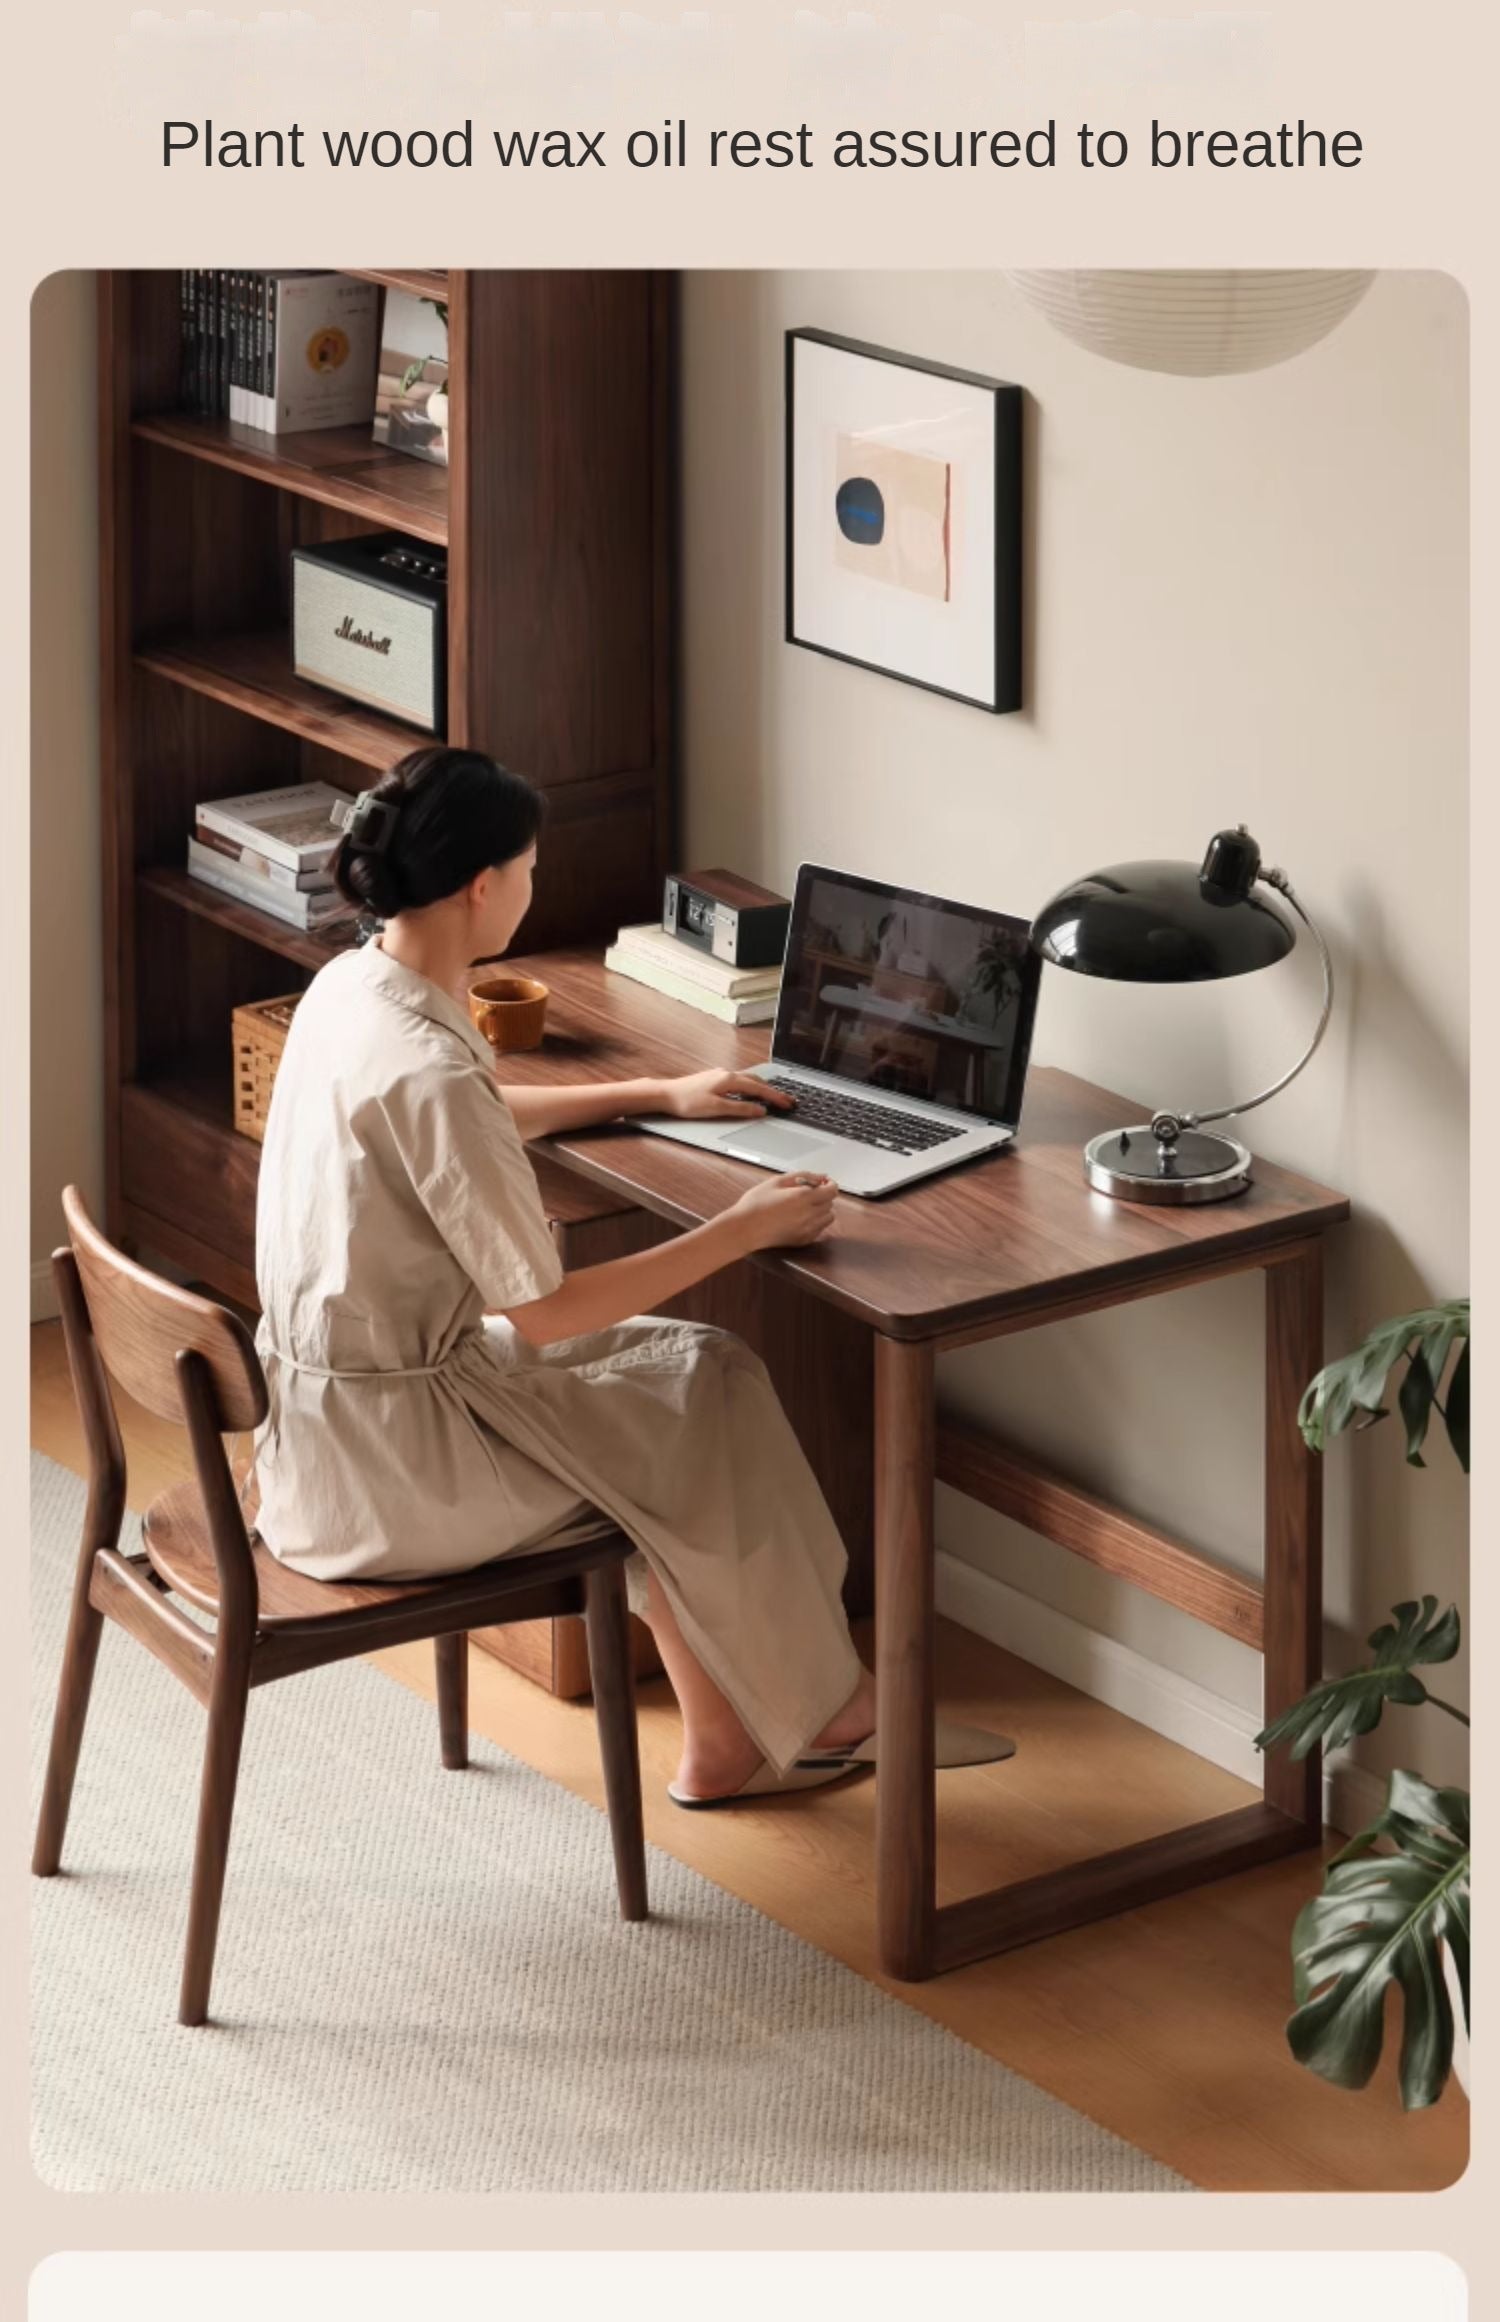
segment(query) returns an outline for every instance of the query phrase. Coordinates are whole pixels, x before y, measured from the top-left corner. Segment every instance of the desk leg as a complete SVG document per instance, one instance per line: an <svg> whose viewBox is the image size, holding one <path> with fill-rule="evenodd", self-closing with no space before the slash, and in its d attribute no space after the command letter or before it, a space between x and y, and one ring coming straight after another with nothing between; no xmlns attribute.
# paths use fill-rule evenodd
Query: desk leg
<svg viewBox="0 0 1500 2322"><path fill-rule="evenodd" d="M1323 1362L1323 1250L1315 1241L1290 1258L1266 1267L1265 1397L1264 1712L1268 1722L1302 1697L1322 1675L1322 1489L1317 1456L1306 1447L1296 1422L1303 1390ZM1299 1823L1315 1841L1322 1831L1321 1753L1314 1751L1298 1764L1282 1749L1264 1759L1265 1803Z"/></svg>
<svg viewBox="0 0 1500 2322"><path fill-rule="evenodd" d="M931 1346L875 1337L875 1529L877 1728L880 1739L876 1808L876 1861L879 1956L885 1971L904 1980L921 1980L932 1973L936 1912L934 1519L934 1356Z"/></svg>
<svg viewBox="0 0 1500 2322"><path fill-rule="evenodd" d="M875 1337L877 1720L881 1739L876 1803L879 1955L887 1974L914 1982L1316 1846L1321 1840L1321 1777L1316 1756L1296 1766L1280 1751L1264 1760L1264 1800L1004 1887L937 1906L934 1739L934 1357L932 1347ZM1299 1398L1322 1362L1323 1261L1321 1243L1308 1241L1265 1263L1265 1575L1263 1601L1265 1715L1268 1721L1304 1694L1321 1674L1321 1475L1296 1426Z"/></svg>

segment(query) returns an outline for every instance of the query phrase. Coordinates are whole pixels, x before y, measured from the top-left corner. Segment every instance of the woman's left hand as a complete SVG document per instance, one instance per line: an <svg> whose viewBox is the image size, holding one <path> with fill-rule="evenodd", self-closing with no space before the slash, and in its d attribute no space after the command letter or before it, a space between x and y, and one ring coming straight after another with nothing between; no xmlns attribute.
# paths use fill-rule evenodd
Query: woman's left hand
<svg viewBox="0 0 1500 2322"><path fill-rule="evenodd" d="M723 1070L710 1070L663 1081L660 1091L660 1109L675 1118L698 1119L738 1116L748 1118L759 1117L769 1110L792 1111L794 1099L753 1075Z"/></svg>

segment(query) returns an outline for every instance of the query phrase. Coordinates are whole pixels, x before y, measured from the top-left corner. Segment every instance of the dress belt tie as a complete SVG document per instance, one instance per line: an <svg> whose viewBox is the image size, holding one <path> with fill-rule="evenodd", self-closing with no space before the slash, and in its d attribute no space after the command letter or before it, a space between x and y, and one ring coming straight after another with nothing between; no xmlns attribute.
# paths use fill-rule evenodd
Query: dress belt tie
<svg viewBox="0 0 1500 2322"><path fill-rule="evenodd" d="M359 1381L414 1378L439 1375L449 1367L458 1352L458 1347L442 1362L424 1366L360 1369L323 1367L292 1358L268 1342L263 1351L270 1354L278 1364L304 1375L320 1378Z"/></svg>

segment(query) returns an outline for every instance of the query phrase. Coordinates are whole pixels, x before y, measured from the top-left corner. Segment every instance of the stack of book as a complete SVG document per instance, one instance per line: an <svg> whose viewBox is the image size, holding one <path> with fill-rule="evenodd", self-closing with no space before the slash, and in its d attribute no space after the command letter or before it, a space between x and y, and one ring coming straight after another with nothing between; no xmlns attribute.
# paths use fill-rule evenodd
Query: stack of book
<svg viewBox="0 0 1500 2322"><path fill-rule="evenodd" d="M726 965L655 924L625 926L605 955L606 967L731 1025L751 1025L774 1021L781 982L781 967L746 969Z"/></svg>
<svg viewBox="0 0 1500 2322"><path fill-rule="evenodd" d="M368 423L374 414L379 292L378 285L328 270L255 271L186 269L180 275L179 407L200 416L226 418L273 434Z"/></svg>
<svg viewBox="0 0 1500 2322"><path fill-rule="evenodd" d="M329 866L342 834L331 822L332 807L345 802L343 794L327 784L312 782L205 802L197 807L194 833L188 844L188 875L295 928L338 935L351 930L358 915L336 888Z"/></svg>

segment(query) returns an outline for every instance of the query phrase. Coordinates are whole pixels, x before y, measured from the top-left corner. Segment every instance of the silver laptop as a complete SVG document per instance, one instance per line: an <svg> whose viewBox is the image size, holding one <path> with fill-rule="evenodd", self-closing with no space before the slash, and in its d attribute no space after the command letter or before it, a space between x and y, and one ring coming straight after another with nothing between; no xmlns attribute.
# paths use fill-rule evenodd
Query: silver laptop
<svg viewBox="0 0 1500 2322"><path fill-rule="evenodd" d="M642 1118L635 1125L652 1133L781 1172L802 1169L827 1174L846 1192L871 1198L1007 1145L1014 1137L1020 1116L1040 975L1026 921L890 886L832 869L803 865L798 874L770 1060L753 1072L794 1098L795 1109L739 1122Z"/></svg>

